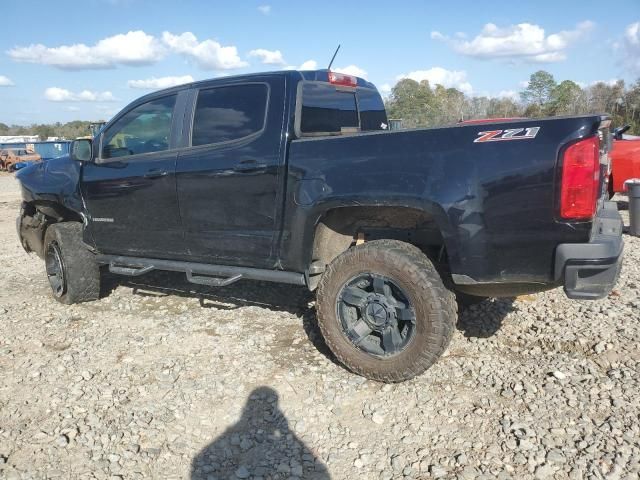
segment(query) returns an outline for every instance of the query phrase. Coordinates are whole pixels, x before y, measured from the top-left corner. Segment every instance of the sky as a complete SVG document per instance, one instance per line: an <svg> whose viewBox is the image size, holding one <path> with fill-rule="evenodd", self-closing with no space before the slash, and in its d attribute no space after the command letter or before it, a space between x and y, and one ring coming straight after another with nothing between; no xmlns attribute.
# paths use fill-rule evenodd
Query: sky
<svg viewBox="0 0 640 480"><path fill-rule="evenodd" d="M558 82L569 78L584 86L599 81L625 80L629 84L640 78L640 0L618 0L604 4L590 0L544 0L489 4L467 0L453 2L408 0L355 2L326 0L319 2L261 0L257 1L153 0L0 0L0 17L5 28L0 38L0 123L23 125L77 120L107 120L134 99L153 90L195 80L245 73L293 68L326 68L337 45L342 44L332 69L361 76L376 84L385 96L399 79L406 77L457 88L470 95L505 96L516 98L533 72L543 69L553 74Z"/></svg>

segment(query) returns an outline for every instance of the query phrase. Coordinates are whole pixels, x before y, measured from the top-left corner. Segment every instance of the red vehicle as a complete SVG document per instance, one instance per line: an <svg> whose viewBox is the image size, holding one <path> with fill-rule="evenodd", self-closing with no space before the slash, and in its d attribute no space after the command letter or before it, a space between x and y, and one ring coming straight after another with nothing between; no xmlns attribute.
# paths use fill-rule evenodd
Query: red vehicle
<svg viewBox="0 0 640 480"><path fill-rule="evenodd" d="M612 171L609 189L611 196L615 193L620 193L625 191L624 182L631 178L640 178L640 137L625 135L623 134L631 127L628 125L615 129L614 134L613 148L611 153L612 165Z"/></svg>

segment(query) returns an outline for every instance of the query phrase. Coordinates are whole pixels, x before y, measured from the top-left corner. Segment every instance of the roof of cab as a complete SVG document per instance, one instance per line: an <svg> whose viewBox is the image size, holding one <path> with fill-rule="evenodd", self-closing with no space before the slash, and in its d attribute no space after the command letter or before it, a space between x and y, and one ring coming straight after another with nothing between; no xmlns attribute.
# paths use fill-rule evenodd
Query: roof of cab
<svg viewBox="0 0 640 480"><path fill-rule="evenodd" d="M326 69L322 70L284 70L264 72L258 72L207 79L179 85L156 91L137 98L132 103L137 103L144 99L153 98L171 93L193 88L200 88L204 86L247 80L251 80L256 77L273 76L286 76L298 81L321 81L328 82L328 74L329 70ZM353 76L357 79L357 87L366 88L376 88L373 84L360 77Z"/></svg>

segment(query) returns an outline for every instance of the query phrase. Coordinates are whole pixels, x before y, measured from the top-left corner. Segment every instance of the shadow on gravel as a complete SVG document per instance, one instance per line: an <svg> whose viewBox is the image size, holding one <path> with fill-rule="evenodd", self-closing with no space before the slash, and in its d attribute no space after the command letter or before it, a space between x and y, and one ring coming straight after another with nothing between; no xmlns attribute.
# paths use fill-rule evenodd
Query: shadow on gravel
<svg viewBox="0 0 640 480"><path fill-rule="evenodd" d="M515 310L514 305L515 298L499 298L497 299L488 299L469 307L461 307L458 320L457 327L465 337L487 338L496 334L499 330L505 317L511 312Z"/></svg>
<svg viewBox="0 0 640 480"><path fill-rule="evenodd" d="M296 435L289 427L288 421L278 406L278 393L269 387L261 387L254 390L249 396L240 420L228 429L200 452L192 461L191 480L239 478L301 478L315 480L329 480L330 476L326 467Z"/></svg>
<svg viewBox="0 0 640 480"><path fill-rule="evenodd" d="M629 209L629 202L624 200L618 200L616 201L618 210L620 211Z"/></svg>
<svg viewBox="0 0 640 480"><path fill-rule="evenodd" d="M134 295L145 297L166 297L173 296L187 298L198 298L201 308L213 308L223 310L233 310L247 306L255 306L275 311L286 311L301 319L305 334L317 350L335 364L340 365L324 342L317 323L315 308L311 304L315 299L314 295L304 287L266 282L244 281L225 287L210 287L193 284L187 281L184 274L176 272L167 272L158 271L133 278L116 275L105 272L103 276L101 297L108 296L119 286L132 287Z"/></svg>
<svg viewBox="0 0 640 480"><path fill-rule="evenodd" d="M202 308L213 308L223 310L234 310L238 308L249 306L255 306L275 311L286 311L298 316L303 316L314 296L304 287L266 282L242 281L226 287L210 287L194 284L187 281L183 273L155 271L138 277L127 277L105 273L103 277L103 289L101 296L109 296L117 286L124 286L133 289L133 295L147 297L166 297L173 296L185 298L198 298Z"/></svg>
<svg viewBox="0 0 640 480"><path fill-rule="evenodd" d="M318 351L333 363L341 368L345 368L337 359L326 344L319 328L316 316L316 310L312 307L305 312L302 318L304 331L308 339Z"/></svg>
<svg viewBox="0 0 640 480"><path fill-rule="evenodd" d="M133 295L144 297L167 297L198 298L201 308L213 308L221 310L234 310L241 307L254 306L275 311L285 311L301 318L304 331L309 340L317 350L335 364L340 365L325 343L317 325L315 308L311 304L314 300L314 295L303 287L266 282L242 281L226 287L215 288L193 284L187 281L183 273L155 271L139 277L125 277L105 272L102 283L103 287L102 296L107 296L118 286L124 286L133 289ZM485 300L471 307L460 307L457 328L467 337L487 338L497 333L506 315L513 310L514 299L505 298Z"/></svg>

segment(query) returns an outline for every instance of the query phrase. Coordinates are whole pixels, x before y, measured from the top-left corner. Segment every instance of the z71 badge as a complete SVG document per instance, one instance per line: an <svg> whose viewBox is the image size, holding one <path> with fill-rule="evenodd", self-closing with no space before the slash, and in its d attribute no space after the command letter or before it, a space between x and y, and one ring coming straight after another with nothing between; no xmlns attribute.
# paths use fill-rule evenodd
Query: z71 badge
<svg viewBox="0 0 640 480"><path fill-rule="evenodd" d="M521 128L501 130L486 131L478 132L479 138L475 139L473 143L493 142L500 141L521 140L532 139L536 137L541 127L530 127L528 128Z"/></svg>

